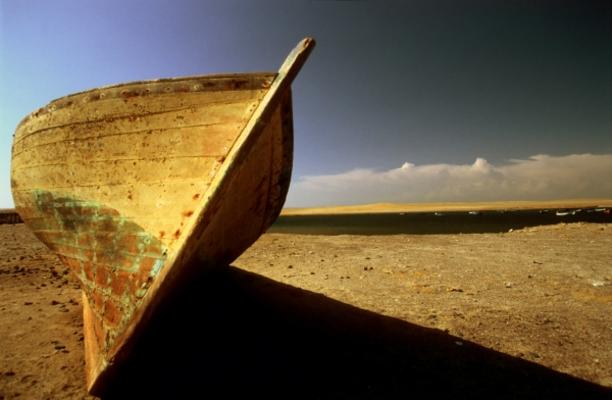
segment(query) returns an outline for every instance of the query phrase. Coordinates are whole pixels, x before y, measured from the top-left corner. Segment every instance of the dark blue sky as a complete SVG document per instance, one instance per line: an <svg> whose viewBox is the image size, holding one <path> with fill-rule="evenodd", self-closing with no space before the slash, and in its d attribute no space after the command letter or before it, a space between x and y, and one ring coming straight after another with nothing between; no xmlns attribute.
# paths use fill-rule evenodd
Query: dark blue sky
<svg viewBox="0 0 612 400"><path fill-rule="evenodd" d="M294 84L295 156L294 181L306 176L342 173L357 168L387 170L401 166L406 161L419 165L446 163L456 165L471 164L479 156L497 165L539 154L558 156L586 153L612 154L612 14L610 1L409 1L393 2L309 1L57 1L0 0L0 207L11 206L8 182L11 134L21 118L52 99L92 87L126 81L185 75L277 69L289 50L304 36L314 36L319 44Z"/></svg>

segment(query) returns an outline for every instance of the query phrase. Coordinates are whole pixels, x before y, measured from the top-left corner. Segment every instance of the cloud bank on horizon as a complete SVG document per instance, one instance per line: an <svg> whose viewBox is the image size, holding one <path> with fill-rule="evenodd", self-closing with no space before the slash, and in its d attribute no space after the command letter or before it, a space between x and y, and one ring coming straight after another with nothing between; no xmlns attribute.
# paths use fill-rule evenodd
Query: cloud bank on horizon
<svg viewBox="0 0 612 400"><path fill-rule="evenodd" d="M503 165L493 165L483 158L477 158L473 164L464 165L444 164L434 164L416 165L406 162L401 167L384 171L369 169L357 169L337 174L300 177L292 183L286 203L287 207L303 207L384 202L412 203L417 202L507 201L512 200L544 200L590 198L612 198L612 154L577 154L558 156L540 154L524 159L514 159Z"/></svg>

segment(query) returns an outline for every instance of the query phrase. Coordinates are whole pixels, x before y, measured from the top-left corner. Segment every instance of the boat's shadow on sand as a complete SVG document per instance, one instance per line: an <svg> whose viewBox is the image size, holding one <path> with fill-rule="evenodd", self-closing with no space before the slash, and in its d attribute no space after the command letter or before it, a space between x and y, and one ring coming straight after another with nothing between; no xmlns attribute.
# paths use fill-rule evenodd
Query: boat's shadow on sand
<svg viewBox="0 0 612 400"><path fill-rule="evenodd" d="M339 302L318 294L293 287L232 267L226 267L194 277L161 312L136 348L132 359L125 367L104 398L230 398L240 395L252 398L399 398L439 395L445 398L610 398L610 390L508 355L466 342L462 346L456 345L457 338L441 332L380 315Z"/></svg>

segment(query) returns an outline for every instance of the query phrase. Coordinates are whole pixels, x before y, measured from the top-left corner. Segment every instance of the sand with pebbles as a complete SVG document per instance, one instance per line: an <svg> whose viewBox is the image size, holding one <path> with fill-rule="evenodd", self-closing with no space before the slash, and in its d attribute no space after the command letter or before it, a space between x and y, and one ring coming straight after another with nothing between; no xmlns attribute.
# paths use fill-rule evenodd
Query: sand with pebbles
<svg viewBox="0 0 612 400"><path fill-rule="evenodd" d="M333 236L266 234L230 267L203 277L200 290L198 317L215 328L176 341L194 352L190 355L204 372L195 379L203 391L229 381L224 390L248 389L252 393L270 394L270 387L303 398L382 398L420 390L453 396L478 392L499 397L531 397L559 393L607 397L612 393L612 368L612 224L560 224L505 233L450 235ZM84 388L82 320L79 288L59 262L22 224L0 226L0 399L26 398L72 399L89 398ZM170 370L179 370L187 354L172 361L164 360L166 382ZM168 335L148 340L161 343ZM153 394L165 393L156 385ZM195 346L195 341L215 346ZM286 392L297 386L303 388L296 392ZM193 364L189 373L199 373Z"/></svg>

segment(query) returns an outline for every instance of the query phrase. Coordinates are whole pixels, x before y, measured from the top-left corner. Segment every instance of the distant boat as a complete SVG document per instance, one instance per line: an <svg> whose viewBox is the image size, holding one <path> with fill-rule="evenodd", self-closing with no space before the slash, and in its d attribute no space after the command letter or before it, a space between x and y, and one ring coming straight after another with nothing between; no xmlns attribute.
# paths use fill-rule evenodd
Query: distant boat
<svg viewBox="0 0 612 400"><path fill-rule="evenodd" d="M569 211L557 211L556 214L556 216L567 216L571 214Z"/></svg>
<svg viewBox="0 0 612 400"><path fill-rule="evenodd" d="M291 177L293 132L290 85L314 46L314 40L306 38L293 50L277 73L229 74L133 82L89 90L61 98L27 116L17 127L12 148L12 191L17 211L36 236L58 255L80 281L83 292L86 367L88 388L92 394L100 393L119 360L123 359L157 307L190 269L205 265L228 264L250 246L276 219L283 205Z"/></svg>
<svg viewBox="0 0 612 400"><path fill-rule="evenodd" d="M22 222L21 218L20 217L14 210L10 209L0 209L0 224L17 224Z"/></svg>
<svg viewBox="0 0 612 400"><path fill-rule="evenodd" d="M435 212L434 215L437 216L443 216L443 213L439 212Z"/></svg>
<svg viewBox="0 0 612 400"><path fill-rule="evenodd" d="M481 213L478 211L469 211L468 214L471 215L478 215Z"/></svg>

